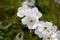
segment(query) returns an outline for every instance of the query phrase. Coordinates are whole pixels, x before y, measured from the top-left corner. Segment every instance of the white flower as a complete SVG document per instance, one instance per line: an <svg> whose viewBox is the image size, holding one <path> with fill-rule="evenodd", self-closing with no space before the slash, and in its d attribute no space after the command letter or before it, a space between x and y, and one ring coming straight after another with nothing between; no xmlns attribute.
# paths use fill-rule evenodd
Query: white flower
<svg viewBox="0 0 60 40"><path fill-rule="evenodd" d="M37 16L35 16L29 15L31 16L27 16L22 19L22 23L27 25L29 29L35 29L37 26L38 21L39 21Z"/></svg>
<svg viewBox="0 0 60 40"><path fill-rule="evenodd" d="M35 12L37 17L39 18L42 17L42 13L40 12L39 11L37 7L33 7L35 8L31 8L33 9L31 10Z"/></svg>
<svg viewBox="0 0 60 40"><path fill-rule="evenodd" d="M45 36L44 38L43 36L43 40L58 40L57 35L57 33L53 33L55 34Z"/></svg>
<svg viewBox="0 0 60 40"><path fill-rule="evenodd" d="M53 34L56 31L57 28L56 29L54 29L55 28L55 26L53 27L53 24L51 22L44 22L44 21L39 22L38 26L37 27L35 31L35 34L37 34L41 38L41 37L44 37L50 34ZM42 34L42 35L39 34ZM41 37L40 36L41 36Z"/></svg>
<svg viewBox="0 0 60 40"><path fill-rule="evenodd" d="M53 33L57 32L57 26L55 25L53 25L51 30L52 32Z"/></svg>
<svg viewBox="0 0 60 40"><path fill-rule="evenodd" d="M54 0L56 3L60 4L60 0Z"/></svg>
<svg viewBox="0 0 60 40"><path fill-rule="evenodd" d="M32 8L25 7L21 7L17 9L19 10L18 11L17 16L21 17L26 16L32 15L33 17L34 15L37 16L39 19L42 15L38 10L36 7Z"/></svg>
<svg viewBox="0 0 60 40"><path fill-rule="evenodd" d="M57 31L57 36L58 40L60 40L60 31Z"/></svg>
<svg viewBox="0 0 60 40"><path fill-rule="evenodd" d="M43 40L49 40L47 39L52 40L60 40L60 31L57 31L57 32L51 35L50 35L43 37Z"/></svg>
<svg viewBox="0 0 60 40"><path fill-rule="evenodd" d="M31 6L35 6L35 0L27 0L23 2L22 5L23 6L29 6L27 7Z"/></svg>
<svg viewBox="0 0 60 40"><path fill-rule="evenodd" d="M15 38L15 40L23 40L23 36L25 35L20 35L22 34L18 33Z"/></svg>
<svg viewBox="0 0 60 40"><path fill-rule="evenodd" d="M29 9L26 5L26 7L22 6L24 7L19 7L18 9L17 16L22 17L26 14L25 12Z"/></svg>
<svg viewBox="0 0 60 40"><path fill-rule="evenodd" d="M28 2L28 6L35 6L35 0L31 0Z"/></svg>
<svg viewBox="0 0 60 40"><path fill-rule="evenodd" d="M23 6L27 7L26 6L28 7L28 0L27 0L22 3L22 7Z"/></svg>
<svg viewBox="0 0 60 40"><path fill-rule="evenodd" d="M40 32L42 32L41 28L37 27L39 28L35 30L35 34L37 34L41 39L43 37L42 33ZM41 25L40 25L41 27L43 26ZM43 28L42 27L42 29L43 29Z"/></svg>

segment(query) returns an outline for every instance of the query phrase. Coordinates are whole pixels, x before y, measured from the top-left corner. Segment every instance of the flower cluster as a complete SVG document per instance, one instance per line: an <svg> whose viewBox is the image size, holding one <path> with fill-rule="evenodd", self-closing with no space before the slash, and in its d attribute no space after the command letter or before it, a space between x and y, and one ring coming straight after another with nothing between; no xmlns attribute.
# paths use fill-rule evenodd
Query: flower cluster
<svg viewBox="0 0 60 40"><path fill-rule="evenodd" d="M27 25L28 29L32 30L31 29L35 29L34 33L40 37L40 38L44 38L42 40L59 40L60 39L60 31L57 31L57 26L56 25L53 25L53 23L52 22L48 22L48 21L45 22L44 21L39 21L39 18L41 18L42 17L42 13L41 12L40 13L37 7L33 7L33 8L31 6L34 6L35 0L32 1L32 0L29 3L28 0L26 0L25 2L22 3L22 7L20 7L18 9L17 15L18 17L22 17L22 20L21 21L22 21L22 24ZM30 7L29 7L30 6Z"/></svg>

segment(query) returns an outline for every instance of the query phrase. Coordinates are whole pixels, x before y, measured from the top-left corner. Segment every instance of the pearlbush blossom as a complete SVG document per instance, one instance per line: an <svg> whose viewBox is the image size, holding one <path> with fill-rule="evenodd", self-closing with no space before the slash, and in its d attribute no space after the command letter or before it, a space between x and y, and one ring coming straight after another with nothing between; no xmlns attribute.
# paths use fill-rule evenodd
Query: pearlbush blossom
<svg viewBox="0 0 60 40"><path fill-rule="evenodd" d="M37 26L37 24L39 21L37 16L35 16L29 15L31 16L27 16L22 19L22 23L27 25L29 29L35 29Z"/></svg>
<svg viewBox="0 0 60 40"><path fill-rule="evenodd" d="M56 32L58 40L60 40L60 31L58 31Z"/></svg>
<svg viewBox="0 0 60 40"><path fill-rule="evenodd" d="M55 32L54 34L45 36L44 38L43 36L43 40L58 40L57 35Z"/></svg>
<svg viewBox="0 0 60 40"><path fill-rule="evenodd" d="M21 7L19 8L18 9L17 16L21 17L26 16L32 15L33 16L34 15L38 17L39 18L42 16L41 11L40 13L36 7L32 8L25 7Z"/></svg>
<svg viewBox="0 0 60 40"><path fill-rule="evenodd" d="M60 0L54 0L56 3L60 4Z"/></svg>
<svg viewBox="0 0 60 40"><path fill-rule="evenodd" d="M51 34L55 33L57 29L56 25L55 27L51 22L48 22L40 21L35 31L35 35L36 33L40 38L48 35ZM55 29L54 30L54 28L55 28Z"/></svg>
<svg viewBox="0 0 60 40"><path fill-rule="evenodd" d="M60 31L57 31L57 32L51 35L46 36L48 37L45 36L43 39L44 40L60 40Z"/></svg>
<svg viewBox="0 0 60 40"><path fill-rule="evenodd" d="M28 24L27 25L29 29L33 29L36 28L37 24L39 20L39 19L42 15L35 6L34 8L30 8L26 7L28 8L20 7L18 10L17 16L21 17L25 16L22 20L23 25L24 24ZM32 21L32 22L31 23L31 21ZM33 28L33 26L34 26L34 27Z"/></svg>
<svg viewBox="0 0 60 40"><path fill-rule="evenodd" d="M30 8L26 7L22 6L24 7L19 7L18 9L17 16L19 17L23 17L26 13L25 12Z"/></svg>
<svg viewBox="0 0 60 40"><path fill-rule="evenodd" d="M35 4L35 0L27 0L23 2L22 5L23 6L30 6L28 7L32 6L36 6L33 4Z"/></svg>

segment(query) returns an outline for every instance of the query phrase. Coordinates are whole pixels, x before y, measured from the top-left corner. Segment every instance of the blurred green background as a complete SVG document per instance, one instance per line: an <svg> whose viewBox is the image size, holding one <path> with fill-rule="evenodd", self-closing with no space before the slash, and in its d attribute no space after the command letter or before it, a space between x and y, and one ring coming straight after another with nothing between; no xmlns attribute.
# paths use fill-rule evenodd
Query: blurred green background
<svg viewBox="0 0 60 40"><path fill-rule="evenodd" d="M40 40L40 38L32 32L33 33L30 33L28 28L27 28L25 24L24 26L21 22L21 18L17 17L16 13L17 15L17 12L18 6L19 8L24 0L0 0L0 40L14 40L15 37L17 33L23 32L24 34L24 40ZM52 21L53 23L53 24L57 25L59 31L60 29L60 4L57 3L53 0L36 0L35 6L37 7L40 12L42 12L43 16L38 20L48 21Z"/></svg>

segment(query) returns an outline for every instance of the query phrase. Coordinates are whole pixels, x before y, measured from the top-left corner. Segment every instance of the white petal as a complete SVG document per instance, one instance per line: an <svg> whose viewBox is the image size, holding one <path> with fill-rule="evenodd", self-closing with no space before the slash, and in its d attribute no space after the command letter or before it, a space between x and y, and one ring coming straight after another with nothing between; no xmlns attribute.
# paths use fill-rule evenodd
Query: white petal
<svg viewBox="0 0 60 40"><path fill-rule="evenodd" d="M28 6L34 6L34 3L30 2L29 1Z"/></svg>
<svg viewBox="0 0 60 40"><path fill-rule="evenodd" d="M37 28L37 24L34 24L32 28L32 29L36 29Z"/></svg>
<svg viewBox="0 0 60 40"><path fill-rule="evenodd" d="M27 24L28 20L27 17L24 17L22 20L23 25L24 24Z"/></svg>
<svg viewBox="0 0 60 40"><path fill-rule="evenodd" d="M23 2L22 5L23 7L24 5L28 6L28 1L27 0Z"/></svg>
<svg viewBox="0 0 60 40"><path fill-rule="evenodd" d="M37 31L42 32L44 28L43 27L41 24L38 24L36 30L39 30Z"/></svg>
<svg viewBox="0 0 60 40"><path fill-rule="evenodd" d="M23 7L19 7L18 10L18 11L22 10L26 11L25 10L31 9L30 8L26 6L21 6Z"/></svg>
<svg viewBox="0 0 60 40"><path fill-rule="evenodd" d="M22 17L24 16L24 11L22 10L17 12L17 16Z"/></svg>
<svg viewBox="0 0 60 40"><path fill-rule="evenodd" d="M52 31L55 32L57 31L57 26L54 25L52 28Z"/></svg>
<svg viewBox="0 0 60 40"><path fill-rule="evenodd" d="M28 26L29 29L36 29L37 25L38 24L35 24L31 26Z"/></svg>
<svg viewBox="0 0 60 40"><path fill-rule="evenodd" d="M58 40L56 37L54 40ZM59 38L59 40L60 40L60 39Z"/></svg>
<svg viewBox="0 0 60 40"><path fill-rule="evenodd" d="M20 7L19 6L18 11L22 10L22 7Z"/></svg>
<svg viewBox="0 0 60 40"><path fill-rule="evenodd" d="M52 27L52 22L48 22L46 21L45 25L48 27Z"/></svg>
<svg viewBox="0 0 60 40"><path fill-rule="evenodd" d="M56 38L57 37L57 33L53 33L55 34L51 35L52 38Z"/></svg>
<svg viewBox="0 0 60 40"><path fill-rule="evenodd" d="M58 40L60 40L60 31L58 31L57 34Z"/></svg>
<svg viewBox="0 0 60 40"><path fill-rule="evenodd" d="M47 31L43 31L42 34L47 37L47 36L51 33Z"/></svg>
<svg viewBox="0 0 60 40"><path fill-rule="evenodd" d="M37 34L41 39L42 37L41 31L40 33L38 30L37 30L36 29L34 33Z"/></svg>
<svg viewBox="0 0 60 40"><path fill-rule="evenodd" d="M44 25L45 25L45 22L44 21L40 21L39 24Z"/></svg>
<svg viewBox="0 0 60 40"><path fill-rule="evenodd" d="M29 16L36 16L36 13L31 10L33 9L27 9L29 10L25 11L26 14L24 15Z"/></svg>
<svg viewBox="0 0 60 40"><path fill-rule="evenodd" d="M32 10L36 13L36 17L37 16L40 18L42 15L41 11L40 13L39 11L35 6Z"/></svg>
<svg viewBox="0 0 60 40"><path fill-rule="evenodd" d="M34 3L35 5L35 0L31 0L29 3L30 6L35 6Z"/></svg>
<svg viewBox="0 0 60 40"><path fill-rule="evenodd" d="M19 7L18 9L17 16L22 17L26 15L26 11L31 9L27 7Z"/></svg>

